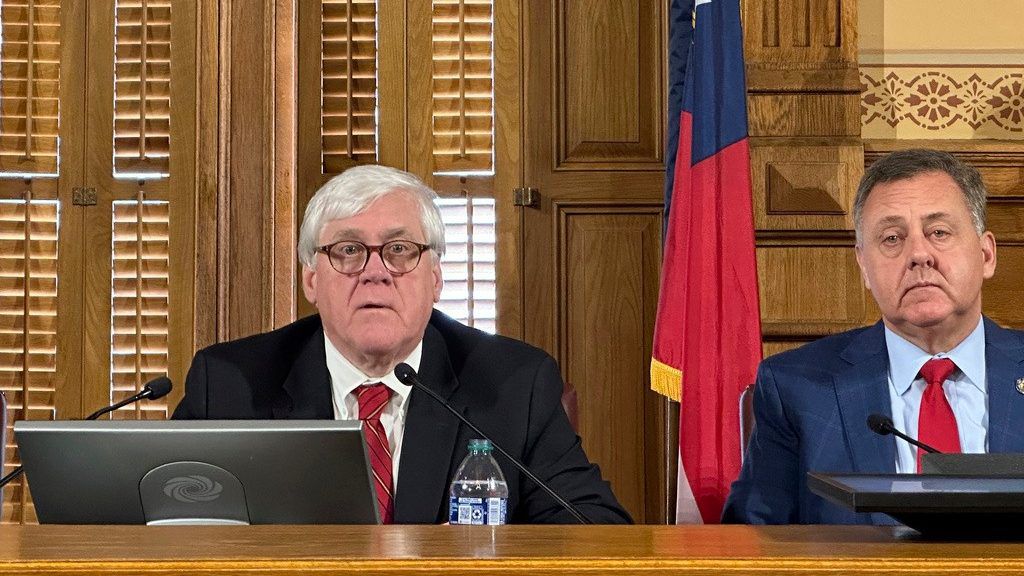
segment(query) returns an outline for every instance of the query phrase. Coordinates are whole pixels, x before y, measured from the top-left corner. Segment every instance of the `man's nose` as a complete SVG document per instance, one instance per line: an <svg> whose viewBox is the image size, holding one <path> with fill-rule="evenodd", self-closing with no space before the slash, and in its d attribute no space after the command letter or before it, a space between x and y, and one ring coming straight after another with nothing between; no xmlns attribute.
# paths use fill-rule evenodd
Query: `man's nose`
<svg viewBox="0 0 1024 576"><path fill-rule="evenodd" d="M375 282L390 281L392 278L390 271L386 268L383 261L383 258L380 249L370 253L369 258L361 274L361 279Z"/></svg>
<svg viewBox="0 0 1024 576"><path fill-rule="evenodd" d="M934 257L933 248L924 234L911 234L907 239L907 244L909 263L909 268L926 267L930 268L934 266Z"/></svg>

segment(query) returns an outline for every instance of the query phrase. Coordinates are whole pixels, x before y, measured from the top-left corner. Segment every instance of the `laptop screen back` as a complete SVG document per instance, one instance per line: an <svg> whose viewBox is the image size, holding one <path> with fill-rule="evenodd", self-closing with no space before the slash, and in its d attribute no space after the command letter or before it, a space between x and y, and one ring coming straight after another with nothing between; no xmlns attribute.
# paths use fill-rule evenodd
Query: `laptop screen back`
<svg viewBox="0 0 1024 576"><path fill-rule="evenodd" d="M207 523L272 524L377 524L377 506L359 421L20 421L15 424L15 432L39 523L86 524L200 524Z"/></svg>

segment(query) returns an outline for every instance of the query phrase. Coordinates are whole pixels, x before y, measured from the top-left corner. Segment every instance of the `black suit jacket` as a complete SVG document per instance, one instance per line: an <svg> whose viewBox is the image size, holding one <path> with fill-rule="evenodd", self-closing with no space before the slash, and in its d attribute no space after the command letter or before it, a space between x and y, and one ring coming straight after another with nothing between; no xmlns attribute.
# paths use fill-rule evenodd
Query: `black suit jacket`
<svg viewBox="0 0 1024 576"><path fill-rule="evenodd" d="M556 363L545 352L515 340L494 336L465 326L435 310L424 333L420 380L458 408L497 443L523 461L537 475L596 523L628 523L631 519L616 500L597 467L589 462L560 402L563 385ZM325 358L324 333L319 316L312 316L266 334L214 345L197 353L187 377L185 396L172 415L178 419L333 419L332 391ZM394 516L396 523L438 523L448 521L448 483L467 452L467 443L475 434L428 396L414 388L410 396L399 469ZM574 523L574 518L500 455L496 455L509 486L509 520L514 523Z"/></svg>

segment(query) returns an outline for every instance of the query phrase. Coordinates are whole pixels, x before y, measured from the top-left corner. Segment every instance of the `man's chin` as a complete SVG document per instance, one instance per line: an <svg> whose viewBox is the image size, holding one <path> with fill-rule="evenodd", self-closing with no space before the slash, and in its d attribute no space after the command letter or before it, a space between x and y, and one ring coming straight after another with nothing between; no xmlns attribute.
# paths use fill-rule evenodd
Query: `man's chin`
<svg viewBox="0 0 1024 576"><path fill-rule="evenodd" d="M953 310L951 306L934 305L930 306L918 306L904 313L905 323L920 329L928 329L941 327L953 319Z"/></svg>

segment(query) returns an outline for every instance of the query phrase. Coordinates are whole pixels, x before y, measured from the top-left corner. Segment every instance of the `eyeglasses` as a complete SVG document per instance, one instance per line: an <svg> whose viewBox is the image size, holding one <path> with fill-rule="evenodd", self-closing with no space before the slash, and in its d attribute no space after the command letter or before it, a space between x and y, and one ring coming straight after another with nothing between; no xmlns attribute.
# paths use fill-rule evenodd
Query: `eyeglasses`
<svg viewBox="0 0 1024 576"><path fill-rule="evenodd" d="M315 251L327 255L331 265L337 272L347 275L353 275L361 273L365 268L371 255L375 252L379 254L386 269L393 274L399 275L411 272L418 266L423 252L431 248L430 245L417 243L409 240L395 240L387 242L381 245L371 246L358 241L348 240L343 240L334 243L318 247Z"/></svg>

